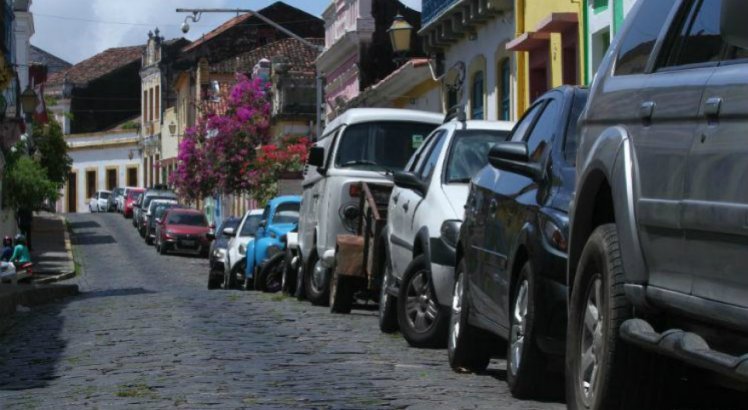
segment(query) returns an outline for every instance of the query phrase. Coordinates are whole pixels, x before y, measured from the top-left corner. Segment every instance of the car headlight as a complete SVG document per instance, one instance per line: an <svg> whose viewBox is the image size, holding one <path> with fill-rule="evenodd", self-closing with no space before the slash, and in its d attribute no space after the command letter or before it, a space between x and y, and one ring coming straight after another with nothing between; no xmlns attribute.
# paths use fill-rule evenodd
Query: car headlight
<svg viewBox="0 0 748 410"><path fill-rule="evenodd" d="M166 231L165 232L165 236L170 238L171 237L172 237L176 234L173 232L168 230Z"/></svg>
<svg viewBox="0 0 748 410"><path fill-rule="evenodd" d="M460 220L447 220L443 222L440 230L441 234L441 239L448 245L452 247L456 247L459 238L459 234L462 221Z"/></svg>
<svg viewBox="0 0 748 410"><path fill-rule="evenodd" d="M239 254L243 256L244 255L246 254L246 246L244 244L240 244L238 248Z"/></svg>
<svg viewBox="0 0 748 410"><path fill-rule="evenodd" d="M225 249L219 248L218 248L214 250L213 255L215 259L223 259L225 256Z"/></svg>

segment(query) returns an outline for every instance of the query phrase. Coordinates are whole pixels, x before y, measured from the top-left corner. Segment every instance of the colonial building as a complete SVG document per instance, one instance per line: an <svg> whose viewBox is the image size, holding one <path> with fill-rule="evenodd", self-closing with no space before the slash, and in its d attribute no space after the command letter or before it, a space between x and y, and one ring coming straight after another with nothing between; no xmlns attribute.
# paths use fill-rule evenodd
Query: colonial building
<svg viewBox="0 0 748 410"><path fill-rule="evenodd" d="M581 3L577 0L515 0L515 21L517 36L506 45L506 49L517 52L517 79L518 87L517 100L518 112L522 112L538 97L550 89L565 84L582 84L584 71L582 44L584 44L581 32L579 28Z"/></svg>
<svg viewBox="0 0 748 410"><path fill-rule="evenodd" d="M460 105L464 107L469 118L491 120L515 120L522 112L517 105L517 59L505 46L513 39L515 32L515 20L514 6L512 0L424 0L422 4L422 28L419 33L431 58L435 73L440 79L444 110Z"/></svg>
<svg viewBox="0 0 748 410"><path fill-rule="evenodd" d="M47 74L49 75L63 71L71 67L72 64L46 51L32 45L30 47L30 54L29 61L31 65L40 65L46 67Z"/></svg>
<svg viewBox="0 0 748 410"><path fill-rule="evenodd" d="M611 40L622 27L625 18L637 0L583 0L584 29L583 36L585 41L584 58L585 75L584 84L591 83L597 70L610 46Z"/></svg>
<svg viewBox="0 0 748 410"><path fill-rule="evenodd" d="M48 108L62 126L73 162L67 183L56 207L59 212L88 212L88 199L98 190L109 189L119 186L142 186L144 182L141 158L142 149L138 145L138 129L140 125L140 71L143 46L135 46L108 49L67 69L48 76L46 96L51 103Z"/></svg>
<svg viewBox="0 0 748 410"><path fill-rule="evenodd" d="M412 57L423 56L422 48L415 32L421 25L419 13L405 6L397 0L333 0L323 13L325 24L325 51L317 58L317 68L323 75L326 81L325 92L325 104L327 120L331 119L347 108L348 102L358 96L362 91L384 79L397 68L393 60L394 55L387 31L398 12L415 29L411 43L415 46L410 55Z"/></svg>

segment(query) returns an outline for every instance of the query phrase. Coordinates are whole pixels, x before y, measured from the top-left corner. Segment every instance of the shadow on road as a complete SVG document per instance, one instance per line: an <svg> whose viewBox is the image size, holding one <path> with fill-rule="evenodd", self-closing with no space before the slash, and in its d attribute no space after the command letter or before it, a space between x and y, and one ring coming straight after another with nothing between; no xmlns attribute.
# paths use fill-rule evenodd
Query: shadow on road
<svg viewBox="0 0 748 410"><path fill-rule="evenodd" d="M66 347L66 341L60 337L64 319L60 314L65 305L60 303L32 309L34 313L18 313L9 319L10 323L0 335L0 391L33 389L45 387L53 380L59 377L55 370Z"/></svg>
<svg viewBox="0 0 748 410"><path fill-rule="evenodd" d="M98 245L113 244L118 242L110 235L84 234L86 233L73 233L71 240L72 244L77 245Z"/></svg>
<svg viewBox="0 0 748 410"><path fill-rule="evenodd" d="M112 297L129 296L147 294L153 294L158 292L149 290L142 288L124 288L120 289L113 289L93 291L86 292L79 295L70 300L83 300L97 298Z"/></svg>
<svg viewBox="0 0 748 410"><path fill-rule="evenodd" d="M69 225L72 230L81 229L98 228L102 226L97 222L93 221L82 221L80 222L70 222Z"/></svg>

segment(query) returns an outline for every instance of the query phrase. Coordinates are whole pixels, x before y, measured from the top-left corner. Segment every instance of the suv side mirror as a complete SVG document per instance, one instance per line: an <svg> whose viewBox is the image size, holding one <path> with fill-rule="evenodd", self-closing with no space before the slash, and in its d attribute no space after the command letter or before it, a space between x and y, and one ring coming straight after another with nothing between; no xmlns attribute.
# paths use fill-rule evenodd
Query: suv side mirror
<svg viewBox="0 0 748 410"><path fill-rule="evenodd" d="M324 166L324 159L325 151L323 147L314 146L310 149L308 157L308 164L316 167L321 168Z"/></svg>
<svg viewBox="0 0 748 410"><path fill-rule="evenodd" d="M412 190L422 196L425 194L425 187L423 183L419 177L413 173L409 172L401 171L397 171L394 175L394 184L398 187Z"/></svg>
<svg viewBox="0 0 748 410"><path fill-rule="evenodd" d="M234 237L236 233L235 228L229 227L225 228L222 231L224 235L230 237Z"/></svg>
<svg viewBox="0 0 748 410"><path fill-rule="evenodd" d="M720 26L721 36L729 45L741 48L748 49L748 25L745 24L745 16L748 11L748 4L743 0L723 0L722 5Z"/></svg>
<svg viewBox="0 0 748 410"><path fill-rule="evenodd" d="M530 162L528 148L526 142L498 142L490 150L488 156L489 163L495 168L523 175L532 179L539 179L543 173L540 165Z"/></svg>

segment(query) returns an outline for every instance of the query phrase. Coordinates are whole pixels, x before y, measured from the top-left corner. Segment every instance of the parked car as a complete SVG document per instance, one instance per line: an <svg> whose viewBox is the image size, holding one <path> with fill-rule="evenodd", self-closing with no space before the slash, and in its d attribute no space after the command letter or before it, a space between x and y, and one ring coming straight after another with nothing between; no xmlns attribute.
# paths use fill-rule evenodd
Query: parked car
<svg viewBox="0 0 748 410"><path fill-rule="evenodd" d="M94 212L106 212L108 205L108 201L111 194L110 191L103 190L101 191L96 191L94 195L89 202L89 211L93 213Z"/></svg>
<svg viewBox="0 0 748 410"><path fill-rule="evenodd" d="M219 287L223 281L224 269L224 263L230 241L241 224L243 218L233 217L229 217L223 221L214 234L214 239L211 243L209 251L209 264L208 289L214 289Z"/></svg>
<svg viewBox="0 0 748 410"><path fill-rule="evenodd" d="M124 189L125 188L117 187L112 190L110 197L108 198L107 212L113 212L117 210L117 200L123 195Z"/></svg>
<svg viewBox="0 0 748 410"><path fill-rule="evenodd" d="M572 207L568 273L570 299L566 348L566 395L570 408L607 409L626 401L628 408L672 408L666 401L675 399L666 387L669 379L680 379L674 360L702 369L711 381L720 380L746 391L748 382L748 277L745 271L748 248L746 171L748 167L748 145L744 142L748 123L748 27L745 23L746 2L737 0L676 1L672 0L641 0L636 4L597 73L582 121L577 164L577 190Z"/></svg>
<svg viewBox="0 0 748 410"><path fill-rule="evenodd" d="M156 200L165 199L176 200L177 198L176 194L170 191L160 190L147 190L144 195L139 207L136 210L136 215L137 227L141 237L145 238L147 225L147 219L149 215L151 201Z"/></svg>
<svg viewBox="0 0 748 410"><path fill-rule="evenodd" d="M164 214L161 221L156 226L156 239L155 241L156 249L161 255L171 251L178 253L182 253L208 256L212 236L211 229L205 216L201 211L193 209L179 208L170 208Z"/></svg>
<svg viewBox="0 0 748 410"><path fill-rule="evenodd" d="M148 212L146 212L146 227L145 242L149 245L153 244L155 237L155 228L158 220L160 220L167 209L179 207L178 201L171 199L158 199L151 201Z"/></svg>
<svg viewBox="0 0 748 410"><path fill-rule="evenodd" d="M404 338L413 346L437 346L446 344L454 275L455 249L471 178L487 164L488 151L494 144L506 140L513 126L512 122L452 120L447 122L435 130L410 160L404 171L395 172L393 189L389 201L384 242L388 256L380 299L380 330L393 331L399 328Z"/></svg>
<svg viewBox="0 0 748 410"><path fill-rule="evenodd" d="M234 281L230 283L232 287L244 282L246 266L246 259L247 243L254 237L262 219L263 209L255 209L246 212L238 227L232 231L223 230L222 234L229 234L230 236L223 264L225 271L221 271L221 283L226 282L225 275L230 275L234 277Z"/></svg>
<svg viewBox="0 0 748 410"><path fill-rule="evenodd" d="M561 376L566 328L566 273L569 204L574 191L577 120L587 101L588 91L578 87L564 86L548 92L534 102L514 128L509 141L495 144L488 154L489 164L473 178L465 208L465 220L459 232L457 265L448 341L448 355L451 367L458 371L484 371L494 350L486 340L487 333L507 341L507 382L513 395L522 398L545 396L553 391L553 373ZM563 391L558 376L557 391Z"/></svg>
<svg viewBox="0 0 748 410"><path fill-rule="evenodd" d="M144 191L137 194L133 203L133 212L132 223L133 227L138 227L138 215L142 205L144 194L145 196L145 191Z"/></svg>
<svg viewBox="0 0 748 410"><path fill-rule="evenodd" d="M122 213L124 218L132 218L133 214L134 204L137 202L138 196L146 191L142 188L126 188L126 193L123 197Z"/></svg>
<svg viewBox="0 0 748 410"><path fill-rule="evenodd" d="M349 211L357 207L360 193L355 187L362 181L374 182L391 180L391 172L402 169L427 135L443 122L443 115L412 110L367 108L348 110L327 125L321 137L311 149L304 175L304 188L299 231L299 250L301 261L298 287L303 289L306 297L314 304L321 305L329 303L329 293L331 270L335 262L335 247L337 234L354 233L358 216Z"/></svg>
<svg viewBox="0 0 748 410"><path fill-rule="evenodd" d="M247 242L246 256L245 279L248 289L252 288L263 291L275 292L280 290L282 283L283 258L285 254L285 244L282 240L283 236L297 227L299 219L299 213L301 201L301 196L280 196L270 200L263 212L261 220L254 237Z"/></svg>

